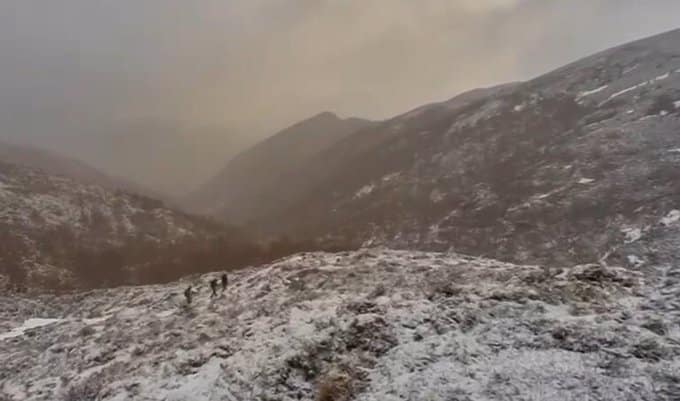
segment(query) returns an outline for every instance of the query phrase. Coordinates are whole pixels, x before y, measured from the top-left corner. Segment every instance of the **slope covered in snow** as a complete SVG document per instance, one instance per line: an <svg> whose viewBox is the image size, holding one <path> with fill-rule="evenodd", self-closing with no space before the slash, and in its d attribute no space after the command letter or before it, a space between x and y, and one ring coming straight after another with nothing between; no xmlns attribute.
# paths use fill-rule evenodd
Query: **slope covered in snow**
<svg viewBox="0 0 680 401"><path fill-rule="evenodd" d="M190 238L207 238L220 231L216 226L205 221L168 208L160 201L122 191L115 191L96 185L79 182L63 176L51 175L42 170L0 162L0 288L9 281L34 287L71 283L79 279L74 267L84 252L100 252L99 256L106 258L102 251L117 248L132 243L138 245L169 244ZM112 260L99 260L91 270L99 269L106 270L102 265ZM107 259L115 259L117 255L111 254Z"/></svg>
<svg viewBox="0 0 680 401"><path fill-rule="evenodd" d="M267 232L283 229L314 238L325 235L366 245L381 245L409 249L453 250L518 263L543 263L565 265L595 261L624 241L622 229L650 225L672 210L680 208L680 135L680 33L680 29L593 55L530 81L473 91L441 103L428 105L380 123L348 137L317 155L305 167L309 181L298 201L283 210L260 219L257 226Z"/></svg>
<svg viewBox="0 0 680 401"><path fill-rule="evenodd" d="M0 141L0 161L50 172L50 174L66 177L82 183L101 186L110 190L123 190L161 199L160 194L154 192L147 188L124 179L110 176L83 162L42 149L29 146L12 144Z"/></svg>
<svg viewBox="0 0 680 401"><path fill-rule="evenodd" d="M300 254L268 265L235 273L227 290L211 300L205 284L212 276L192 277L171 285L112 289L57 297L45 295L36 299L0 298L0 333L21 333L0 338L0 397L9 400L140 400L191 401L212 400L350 400L373 401L420 400L675 400L680 393L680 326L676 299L680 292L680 276L676 266L650 267L639 271L596 265L556 268L517 265L459 255L370 249L336 254L324 253ZM192 306L183 306L182 292L191 283L199 288ZM42 327L35 318L51 319Z"/></svg>

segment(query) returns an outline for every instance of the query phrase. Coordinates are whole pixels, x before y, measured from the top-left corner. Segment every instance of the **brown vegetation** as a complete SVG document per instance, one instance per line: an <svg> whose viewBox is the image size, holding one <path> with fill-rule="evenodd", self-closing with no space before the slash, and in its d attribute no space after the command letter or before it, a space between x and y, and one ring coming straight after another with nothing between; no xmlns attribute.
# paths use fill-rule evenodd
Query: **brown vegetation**
<svg viewBox="0 0 680 401"><path fill-rule="evenodd" d="M256 242L239 233L221 235L212 238L198 237L187 238L173 243L161 243L143 238L135 238L118 245L104 244L77 238L68 231L57 230L44 233L36 237L45 263L63 268L71 274L77 282L66 282L50 277L31 277L28 273L31 268L27 263L27 253L21 237L10 234L4 235L0 232L0 273L9 277L10 285L15 288L36 287L55 290L67 290L71 288L96 288L143 284L167 283L188 275L216 271L229 271L265 263L299 252L308 251L334 251L350 249L352 247L283 237L267 242Z"/></svg>
<svg viewBox="0 0 680 401"><path fill-rule="evenodd" d="M329 374L323 377L318 381L316 397L317 401L345 401L349 400L352 392L352 385L350 376L339 373Z"/></svg>

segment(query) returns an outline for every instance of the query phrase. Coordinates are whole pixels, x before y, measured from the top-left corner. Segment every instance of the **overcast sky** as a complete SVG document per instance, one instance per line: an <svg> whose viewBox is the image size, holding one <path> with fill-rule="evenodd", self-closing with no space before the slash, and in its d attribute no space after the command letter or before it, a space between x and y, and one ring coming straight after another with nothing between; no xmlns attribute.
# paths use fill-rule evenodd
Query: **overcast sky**
<svg viewBox="0 0 680 401"><path fill-rule="evenodd" d="M52 139L66 131L97 135L98 127L141 120L175 122L190 126L224 127L225 136L236 133L259 136L326 109L347 116L384 118L428 102L445 99L469 88L528 78L598 50L680 26L680 0L184 0L0 0L0 137Z"/></svg>

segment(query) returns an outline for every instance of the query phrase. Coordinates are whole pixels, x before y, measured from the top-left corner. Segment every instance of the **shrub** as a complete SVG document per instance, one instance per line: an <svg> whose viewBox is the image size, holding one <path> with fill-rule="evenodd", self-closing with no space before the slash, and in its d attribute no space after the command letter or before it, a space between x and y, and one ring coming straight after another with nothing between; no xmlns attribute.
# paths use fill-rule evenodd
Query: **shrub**
<svg viewBox="0 0 680 401"><path fill-rule="evenodd" d="M649 110L648 111L648 115L657 115L663 112L671 113L675 110L674 101L668 94L663 94L656 97Z"/></svg>
<svg viewBox="0 0 680 401"><path fill-rule="evenodd" d="M350 399L352 392L352 380L348 375L340 373L330 373L319 380L317 385L316 398L317 401L347 401Z"/></svg>
<svg viewBox="0 0 680 401"><path fill-rule="evenodd" d="M81 329L80 328L79 335L82 337L86 337L90 336L95 333L96 333L96 331L93 327L89 326L86 326Z"/></svg>
<svg viewBox="0 0 680 401"><path fill-rule="evenodd" d="M104 386L103 374L94 374L80 382L70 385L62 397L62 401L92 401L97 399Z"/></svg>

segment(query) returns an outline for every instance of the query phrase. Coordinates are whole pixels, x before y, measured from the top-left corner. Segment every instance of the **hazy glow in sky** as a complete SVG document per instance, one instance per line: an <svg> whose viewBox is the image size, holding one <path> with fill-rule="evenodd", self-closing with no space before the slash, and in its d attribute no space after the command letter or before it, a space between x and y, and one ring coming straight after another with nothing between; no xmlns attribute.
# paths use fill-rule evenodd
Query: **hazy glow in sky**
<svg viewBox="0 0 680 401"><path fill-rule="evenodd" d="M627 41L680 26L680 1L674 0L162 0L2 0L0 10L0 137L55 137L64 131L96 134L101 127L143 119L177 122L190 126L221 126L226 132L260 136L323 110L372 118L384 118L427 102L445 99L470 88L532 77L592 52Z"/></svg>

